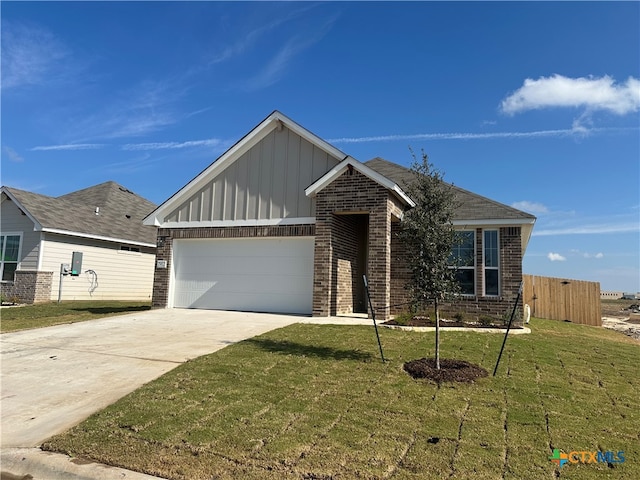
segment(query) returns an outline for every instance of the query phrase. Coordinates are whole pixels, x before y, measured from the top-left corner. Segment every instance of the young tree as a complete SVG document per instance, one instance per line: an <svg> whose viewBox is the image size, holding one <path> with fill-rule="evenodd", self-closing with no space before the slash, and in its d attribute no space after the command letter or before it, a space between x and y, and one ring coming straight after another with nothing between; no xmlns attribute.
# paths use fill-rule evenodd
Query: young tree
<svg viewBox="0 0 640 480"><path fill-rule="evenodd" d="M450 266L452 249L456 241L455 231L452 222L454 211L456 207L455 194L451 185L443 181L443 176L430 162L423 150L420 161L412 150L413 161L411 169L414 175L413 181L406 186L407 192L417 205L405 214L403 221L402 237L409 250L409 265L412 276L409 286L412 298L417 305L424 305L433 302L436 326L435 356L436 368L440 369L440 327L439 304L449 296L459 292L459 286L456 280L456 270Z"/></svg>

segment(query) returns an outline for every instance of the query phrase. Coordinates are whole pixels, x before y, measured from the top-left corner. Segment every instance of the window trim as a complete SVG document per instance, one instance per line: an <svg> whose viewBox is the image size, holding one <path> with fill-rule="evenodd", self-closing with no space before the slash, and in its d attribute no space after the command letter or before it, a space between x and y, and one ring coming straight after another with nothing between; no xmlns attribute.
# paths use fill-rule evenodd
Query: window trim
<svg viewBox="0 0 640 480"><path fill-rule="evenodd" d="M472 234L472 249L473 265L469 265L457 266L453 265L449 267L452 269L461 270L471 270L473 273L473 293L460 293L460 296L467 298L471 298L476 297L477 293L477 265L476 242L476 235L477 233L475 229L463 229L457 230L456 228L455 234L468 232Z"/></svg>
<svg viewBox="0 0 640 480"><path fill-rule="evenodd" d="M500 248L500 232L499 228L482 229L482 273L483 279L482 286L483 296L487 297L496 298L500 297L501 293L501 272L500 265L501 261ZM487 248L485 234L489 232L496 232L497 267L486 267L486 249ZM498 275L497 282L497 294L487 294L487 276L486 274L487 270L496 271Z"/></svg>
<svg viewBox="0 0 640 480"><path fill-rule="evenodd" d="M0 237L5 237L5 241L2 245L2 249L6 249L6 237L11 236L19 236L19 241L16 264L16 272L20 269L21 260L23 243L23 232L1 232ZM4 258L4 252L0 250L0 283L4 283L6 284L15 282L15 272L13 280L2 280L4 272L5 261ZM11 261L9 263L13 264L15 262Z"/></svg>

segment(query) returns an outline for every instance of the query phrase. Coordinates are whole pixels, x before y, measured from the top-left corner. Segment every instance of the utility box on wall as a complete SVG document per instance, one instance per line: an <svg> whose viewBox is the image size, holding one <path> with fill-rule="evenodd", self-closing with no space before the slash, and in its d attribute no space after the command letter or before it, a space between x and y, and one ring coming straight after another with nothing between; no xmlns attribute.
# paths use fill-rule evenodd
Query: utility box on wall
<svg viewBox="0 0 640 480"><path fill-rule="evenodd" d="M83 255L82 252L72 252L71 275L74 276L79 276L81 272L82 268L82 259Z"/></svg>

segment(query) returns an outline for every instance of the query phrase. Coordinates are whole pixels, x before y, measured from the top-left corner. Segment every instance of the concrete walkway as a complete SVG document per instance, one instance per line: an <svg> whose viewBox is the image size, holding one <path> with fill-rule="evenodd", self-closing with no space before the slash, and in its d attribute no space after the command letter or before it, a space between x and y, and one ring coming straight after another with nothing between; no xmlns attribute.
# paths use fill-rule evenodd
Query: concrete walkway
<svg viewBox="0 0 640 480"><path fill-rule="evenodd" d="M97 320L10 333L0 335L1 363L1 439L0 466L3 480L23 479L72 480L112 480L120 479L145 480L153 477L114 467L78 461L67 456L42 451L37 447L53 435L63 432L143 385L190 359L213 352L244 339L295 323L350 324L370 325L371 321L364 318L338 318L316 319L304 316L180 309L159 309Z"/></svg>
<svg viewBox="0 0 640 480"><path fill-rule="evenodd" d="M0 338L2 356L1 375L2 408L1 415L2 426L1 439L2 447L35 447L50 437L79 423L92 413L105 407L127 394L190 359L213 352L236 342L308 318L295 316L199 310L161 309L78 323L2 334Z"/></svg>
<svg viewBox="0 0 640 480"><path fill-rule="evenodd" d="M79 464L65 456L42 452L36 447L55 434L61 433L143 385L190 359L213 352L241 340L301 321L308 321L308 317L199 310L161 309L72 324L8 333L0 335L1 362L1 458L2 478L67 479L81 478L88 479L141 479L150 477L96 464Z"/></svg>

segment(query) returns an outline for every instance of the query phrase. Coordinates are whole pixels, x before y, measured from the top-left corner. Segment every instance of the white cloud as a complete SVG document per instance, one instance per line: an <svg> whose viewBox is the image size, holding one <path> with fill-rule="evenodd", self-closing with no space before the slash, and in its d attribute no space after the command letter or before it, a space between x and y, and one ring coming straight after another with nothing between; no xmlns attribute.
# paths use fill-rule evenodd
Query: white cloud
<svg viewBox="0 0 640 480"><path fill-rule="evenodd" d="M2 21L2 89L41 84L52 81L52 77L63 72L61 62L70 55L69 50L51 33L43 28L11 22Z"/></svg>
<svg viewBox="0 0 640 480"><path fill-rule="evenodd" d="M547 255L547 258L551 261L566 261L566 258L558 253L549 252Z"/></svg>
<svg viewBox="0 0 640 480"><path fill-rule="evenodd" d="M511 205L514 208L535 214L541 214L548 213L547 207L540 203L528 201L522 201L516 202Z"/></svg>
<svg viewBox="0 0 640 480"><path fill-rule="evenodd" d="M640 80L630 76L624 83L617 84L611 76L570 78L558 74L548 77L542 77L536 80L529 78L525 79L523 86L507 97L501 103L501 110L505 113L510 115L530 110L555 107L582 107L590 111L604 110L619 115L635 112L640 109ZM577 127L583 127L579 121Z"/></svg>
<svg viewBox="0 0 640 480"><path fill-rule="evenodd" d="M122 146L122 150L152 150L173 149L177 149L197 147L212 147L219 146L222 142L221 140L213 138L213 139L200 140L181 142L154 142L150 143L128 144Z"/></svg>
<svg viewBox="0 0 640 480"><path fill-rule="evenodd" d="M31 148L31 151L52 151L85 150L100 149L106 146L103 144L59 144L61 145L38 146Z"/></svg>
<svg viewBox="0 0 640 480"><path fill-rule="evenodd" d="M8 146L3 146L2 149L6 156L13 162L19 163L24 161L24 158L20 155L12 148Z"/></svg>

